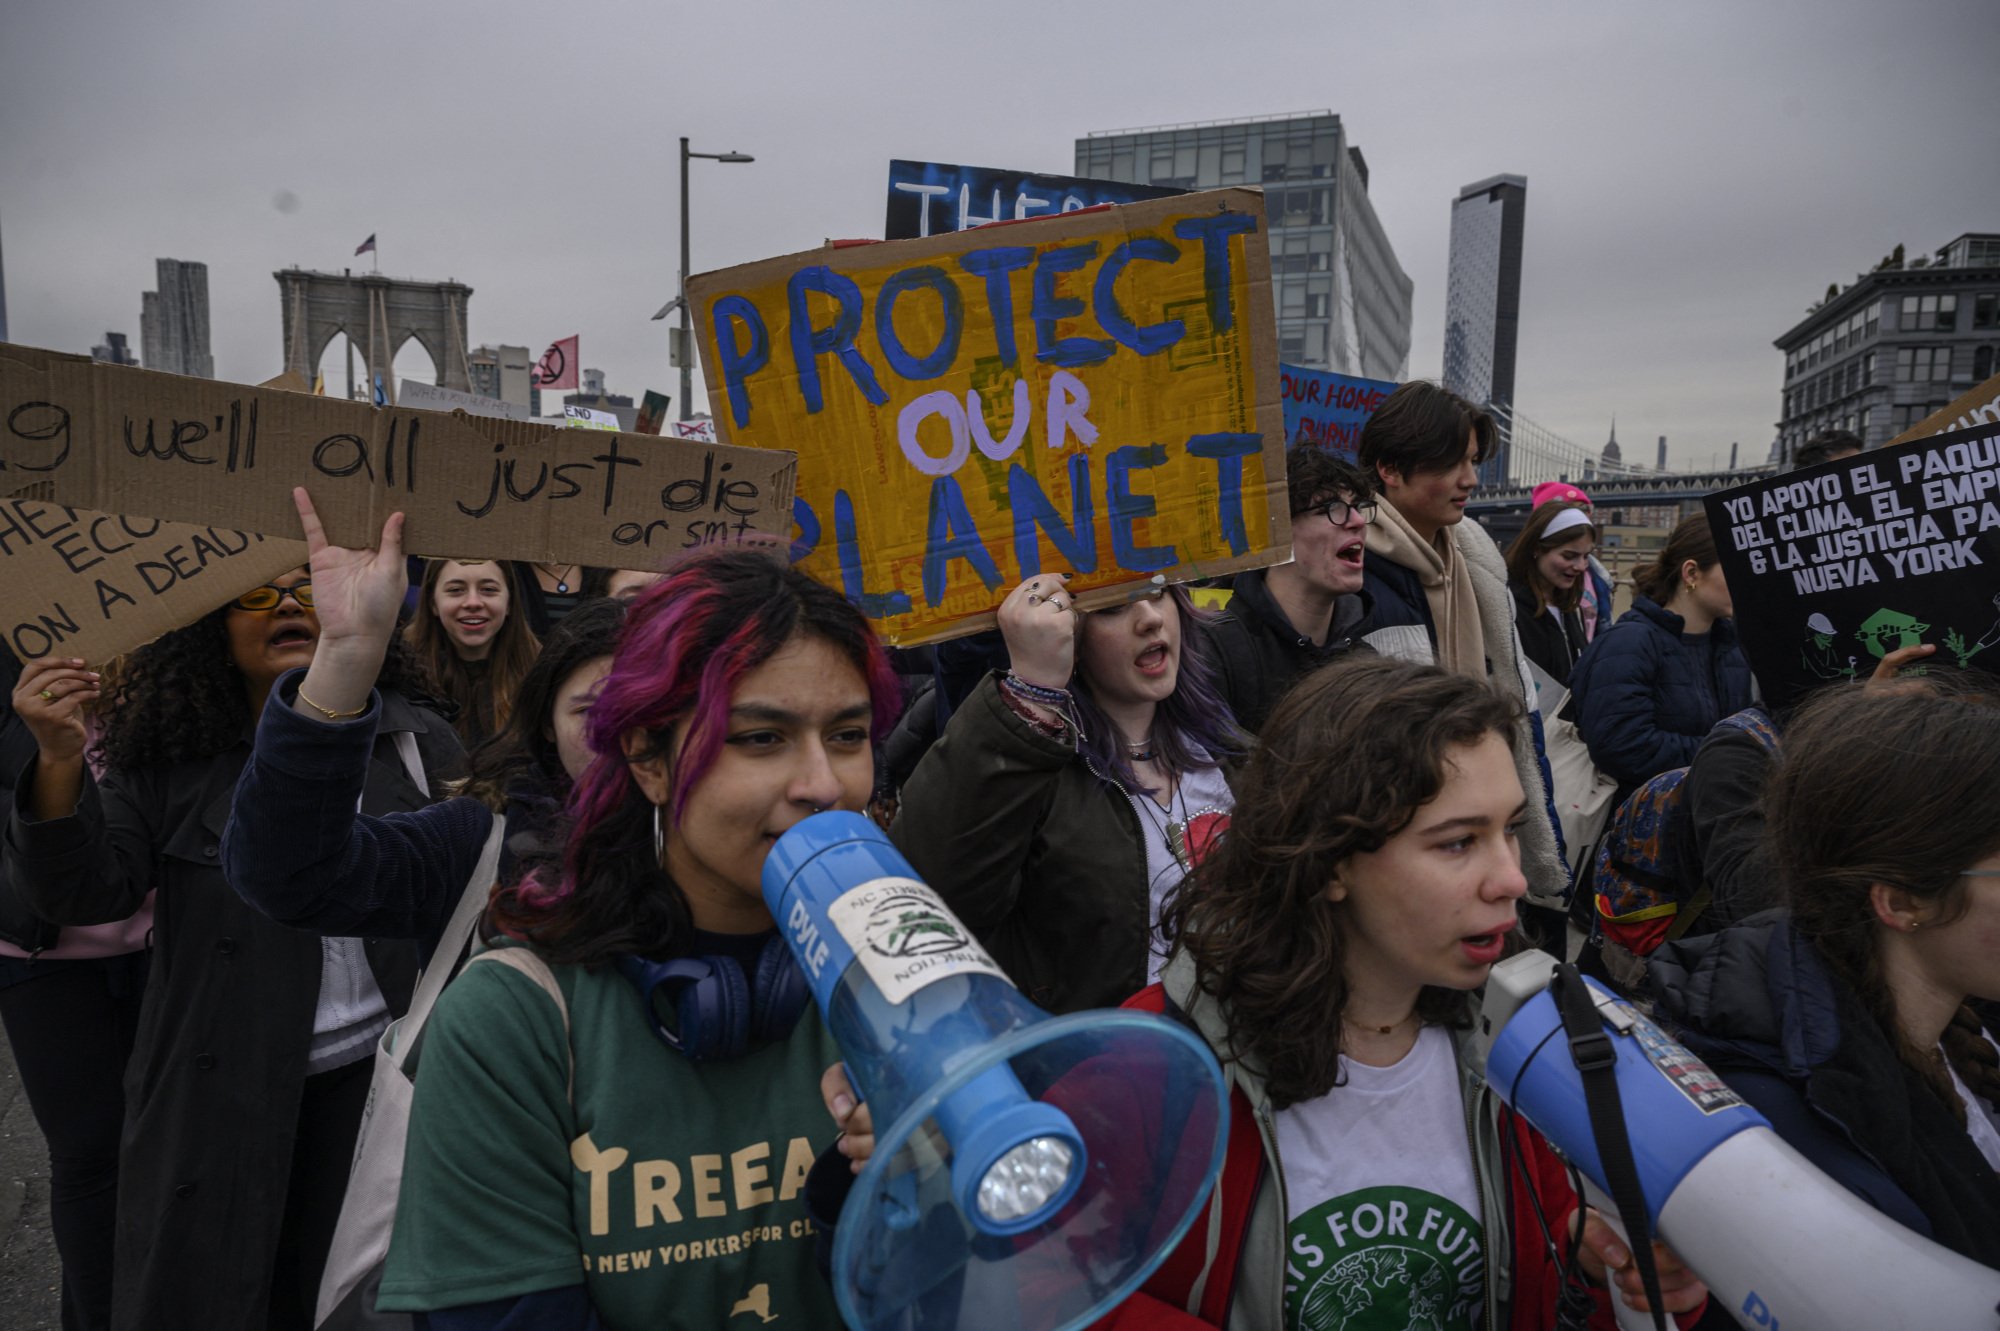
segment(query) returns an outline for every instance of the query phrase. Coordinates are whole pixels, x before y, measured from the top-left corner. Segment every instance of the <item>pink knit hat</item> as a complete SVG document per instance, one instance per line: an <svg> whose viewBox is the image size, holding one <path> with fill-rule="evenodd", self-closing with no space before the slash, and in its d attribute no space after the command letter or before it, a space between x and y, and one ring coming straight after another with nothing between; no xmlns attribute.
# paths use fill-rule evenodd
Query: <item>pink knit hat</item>
<svg viewBox="0 0 2000 1331"><path fill-rule="evenodd" d="M1549 481L1536 486L1531 492L1532 508L1538 508L1547 503L1554 502L1580 503L1586 506L1592 506L1592 501L1588 495L1576 486L1560 481Z"/></svg>

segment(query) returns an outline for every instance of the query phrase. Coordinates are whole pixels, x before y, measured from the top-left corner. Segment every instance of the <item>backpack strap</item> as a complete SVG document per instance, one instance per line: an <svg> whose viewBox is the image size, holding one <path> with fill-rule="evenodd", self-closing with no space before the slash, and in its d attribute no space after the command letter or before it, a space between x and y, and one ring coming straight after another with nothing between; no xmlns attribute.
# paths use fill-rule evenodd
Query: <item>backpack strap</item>
<svg viewBox="0 0 2000 1331"><path fill-rule="evenodd" d="M575 1059L569 1009L560 985L549 965L532 947L498 947L476 954L466 965L490 961L504 965L527 977L546 993L554 1003L562 1020L569 1066L566 1092L573 1107Z"/></svg>

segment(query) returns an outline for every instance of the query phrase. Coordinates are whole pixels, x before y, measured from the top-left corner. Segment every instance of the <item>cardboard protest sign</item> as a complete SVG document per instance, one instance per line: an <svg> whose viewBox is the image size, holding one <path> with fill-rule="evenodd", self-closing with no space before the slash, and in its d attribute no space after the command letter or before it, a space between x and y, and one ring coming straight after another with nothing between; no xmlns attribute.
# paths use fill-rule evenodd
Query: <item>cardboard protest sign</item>
<svg viewBox="0 0 2000 1331"><path fill-rule="evenodd" d="M1995 375L1889 441L1887 446L1894 446L1947 431L2000 422L2000 375Z"/></svg>
<svg viewBox="0 0 2000 1331"><path fill-rule="evenodd" d="M677 550L764 533L783 537L791 510L794 464L790 454L401 408L388 408L122 367L30 348L0 345L0 494L45 481L56 503L294 538L299 530L290 489L306 485L335 545L370 546L390 512L406 513L405 545L414 554L542 560L620 567L659 566Z"/></svg>
<svg viewBox="0 0 2000 1331"><path fill-rule="evenodd" d="M1367 419L1397 385L1391 382L1356 377L1291 365L1281 365L1281 395L1287 444L1313 444L1328 449L1352 464L1357 462L1360 432Z"/></svg>
<svg viewBox="0 0 2000 1331"><path fill-rule="evenodd" d="M236 596L306 562L306 546L302 541L68 508L18 496L0 501L0 636L23 662L57 653L99 663L192 621Z"/></svg>
<svg viewBox="0 0 2000 1331"><path fill-rule="evenodd" d="M1022 576L1068 569L1084 607L1124 599L1121 585L1151 579L1183 580L1267 564L1288 558L1290 533L1262 194L1228 189L918 240L825 249L701 276L690 283L706 373L726 441L796 448L801 458L794 553L808 571L847 592L891 642L923 642L991 627L995 605Z"/></svg>
<svg viewBox="0 0 2000 1331"><path fill-rule="evenodd" d="M671 438L717 442L718 436L713 421L709 420L671 421L662 434Z"/></svg>
<svg viewBox="0 0 2000 1331"><path fill-rule="evenodd" d="M616 413L567 404L564 409L564 417L574 428L604 430L614 432L619 431L619 422Z"/></svg>
<svg viewBox="0 0 2000 1331"><path fill-rule="evenodd" d="M1935 644L1937 661L2000 673L2000 425L1985 425L1788 473L1712 495L1705 502L1734 606L1734 621L1767 698L1781 705L1826 682L1867 677L1887 652L1921 643Z"/></svg>
<svg viewBox="0 0 2000 1331"><path fill-rule="evenodd" d="M462 410L471 416L528 421L536 418L530 408L498 399L407 379L401 381L397 396L398 407L443 411Z"/></svg>
<svg viewBox="0 0 2000 1331"><path fill-rule="evenodd" d="M659 435L670 404L669 397L654 390L645 390L636 419L634 433Z"/></svg>
<svg viewBox="0 0 2000 1331"><path fill-rule="evenodd" d="M1123 204L1184 194L1182 190L1166 187L939 163L891 160L885 239L911 239L963 230L994 222L1070 212L1103 204Z"/></svg>

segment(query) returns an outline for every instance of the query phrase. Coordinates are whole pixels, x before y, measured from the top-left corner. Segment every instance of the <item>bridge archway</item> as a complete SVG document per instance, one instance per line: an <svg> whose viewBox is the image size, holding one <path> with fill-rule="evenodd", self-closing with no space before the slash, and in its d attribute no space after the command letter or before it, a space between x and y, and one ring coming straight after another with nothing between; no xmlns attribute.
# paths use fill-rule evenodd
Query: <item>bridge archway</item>
<svg viewBox="0 0 2000 1331"><path fill-rule="evenodd" d="M388 278L379 274L337 275L289 268L273 274L280 285L286 366L310 381L334 337L346 334L366 368L358 377L363 385L381 374L389 402L395 402L397 352L414 339L430 359L438 384L468 392L471 387L467 355L467 305L473 289L455 282L419 282Z"/></svg>

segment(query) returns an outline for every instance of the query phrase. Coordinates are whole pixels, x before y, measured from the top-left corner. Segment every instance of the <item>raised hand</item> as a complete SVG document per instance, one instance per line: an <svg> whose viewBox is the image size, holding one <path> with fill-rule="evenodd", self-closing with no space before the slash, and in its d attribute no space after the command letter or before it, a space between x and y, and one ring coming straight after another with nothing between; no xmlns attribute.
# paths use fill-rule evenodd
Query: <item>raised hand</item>
<svg viewBox="0 0 2000 1331"><path fill-rule="evenodd" d="M1048 688L1068 688L1074 669L1077 618L1066 586L1069 574L1043 574L1024 580L1003 601L996 615L1007 648L1012 671L1028 683Z"/></svg>
<svg viewBox="0 0 2000 1331"><path fill-rule="evenodd" d="M44 761L81 762L89 737L82 709L99 698L101 678L79 658L42 658L25 663L12 695L11 705L36 740Z"/></svg>
<svg viewBox="0 0 2000 1331"><path fill-rule="evenodd" d="M315 601L322 645L345 638L378 640L385 645L394 628L409 583L401 543L404 515L395 512L385 522L377 549L351 549L329 545L307 490L298 486L293 493L308 546Z"/></svg>

